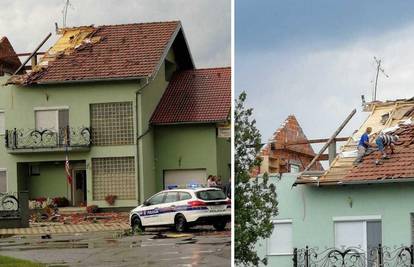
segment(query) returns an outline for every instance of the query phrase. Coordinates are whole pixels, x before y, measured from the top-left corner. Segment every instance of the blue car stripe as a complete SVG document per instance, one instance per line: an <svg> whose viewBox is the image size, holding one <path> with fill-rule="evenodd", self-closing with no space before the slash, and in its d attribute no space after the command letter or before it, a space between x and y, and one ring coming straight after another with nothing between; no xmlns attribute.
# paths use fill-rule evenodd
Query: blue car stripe
<svg viewBox="0 0 414 267"><path fill-rule="evenodd" d="M180 205L182 206L177 206L174 208L169 207L158 209L160 208L150 209L152 210L141 211L139 212L139 216L145 217L146 216L157 215L161 214L174 212L181 211L189 211L202 210L206 210L209 208L205 206L197 207L192 207L188 205Z"/></svg>

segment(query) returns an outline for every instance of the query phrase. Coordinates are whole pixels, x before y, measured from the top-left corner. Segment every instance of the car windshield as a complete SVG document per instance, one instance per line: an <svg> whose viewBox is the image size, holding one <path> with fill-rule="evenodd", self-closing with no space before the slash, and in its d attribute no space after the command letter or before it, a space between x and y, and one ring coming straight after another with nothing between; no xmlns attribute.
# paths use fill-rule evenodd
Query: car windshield
<svg viewBox="0 0 414 267"><path fill-rule="evenodd" d="M226 196L223 191L219 190L205 190L207 191L202 191L196 192L197 199L198 198L204 200L222 200L226 199Z"/></svg>

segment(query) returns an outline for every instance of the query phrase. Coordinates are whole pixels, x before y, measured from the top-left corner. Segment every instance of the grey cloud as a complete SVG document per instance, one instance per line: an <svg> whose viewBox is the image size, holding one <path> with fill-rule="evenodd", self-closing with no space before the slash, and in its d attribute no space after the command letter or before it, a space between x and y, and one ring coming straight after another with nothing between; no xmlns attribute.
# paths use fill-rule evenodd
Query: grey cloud
<svg viewBox="0 0 414 267"><path fill-rule="evenodd" d="M181 20L197 67L229 66L231 62L231 0L219 0L215 1L205 0L138 0L82 0L71 0L72 6L68 9L67 26L114 24L174 20ZM66 0L42 0L38 1L26 0L15 1L9 0L2 0L2 7L0 11L0 34L8 37L18 52L27 52L32 51L48 32L53 32L55 22L62 26L62 10ZM56 38L52 38L46 45L45 48L50 46Z"/></svg>
<svg viewBox="0 0 414 267"><path fill-rule="evenodd" d="M341 135L351 134L361 123L368 114L360 112L361 102L360 95L365 94L367 101L371 99L375 71L374 56L384 58L384 67L390 76L389 80L380 76L378 96L380 100L414 97L414 54L412 50L414 43L414 25L405 28L385 33L379 36L367 36L350 43L345 43L339 46L321 50L307 50L302 47L294 47L284 50L270 52L252 51L247 54L237 55L236 82L236 92L247 90L249 104L254 108L259 128L265 141L289 114L295 114L309 138L317 138L330 136L352 109L357 107L358 113Z"/></svg>

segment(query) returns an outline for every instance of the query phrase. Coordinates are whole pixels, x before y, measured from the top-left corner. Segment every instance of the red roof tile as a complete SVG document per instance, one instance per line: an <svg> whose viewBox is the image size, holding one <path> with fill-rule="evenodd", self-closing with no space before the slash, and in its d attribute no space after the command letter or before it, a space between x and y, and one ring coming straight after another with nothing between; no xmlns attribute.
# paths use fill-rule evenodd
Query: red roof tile
<svg viewBox="0 0 414 267"><path fill-rule="evenodd" d="M231 105L231 68L216 68L181 71L174 75L164 94L152 116L151 121L152 124L167 124L195 122L202 123L226 121L230 115Z"/></svg>
<svg viewBox="0 0 414 267"><path fill-rule="evenodd" d="M375 165L375 158L379 152L377 151L372 153L364 158L362 163L352 169L342 180L343 182L350 181L374 180L404 178L414 178L414 125L410 125L408 126L402 126L393 133L397 134L400 138L399 143L395 149L395 153L390 155L391 159L383 160L383 165Z"/></svg>
<svg viewBox="0 0 414 267"><path fill-rule="evenodd" d="M181 27L180 22L175 21L171 22L165 22L130 24L99 26L87 37L100 37L98 42L94 43L87 43L75 48L73 52L59 56L55 60L50 62L48 67L45 70L35 73L28 77L27 83L46 83L64 81L115 79L144 77L152 75L156 69L169 43Z"/></svg>

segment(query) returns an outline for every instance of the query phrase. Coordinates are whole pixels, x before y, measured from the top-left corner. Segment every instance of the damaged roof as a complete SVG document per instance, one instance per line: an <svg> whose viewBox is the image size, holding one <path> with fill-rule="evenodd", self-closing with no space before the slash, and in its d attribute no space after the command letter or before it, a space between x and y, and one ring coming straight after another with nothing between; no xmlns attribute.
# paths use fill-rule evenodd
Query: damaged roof
<svg viewBox="0 0 414 267"><path fill-rule="evenodd" d="M21 63L20 59L19 59L7 37L0 37L0 77L3 73L12 74L20 67Z"/></svg>
<svg viewBox="0 0 414 267"><path fill-rule="evenodd" d="M373 104L369 109L371 112L366 120L341 149L336 158L332 163L327 171L320 177L304 173L297 179L296 184L309 184L326 185L381 182L388 181L399 181L410 178L414 178L414 98L410 99L382 102ZM383 161L383 165L375 165L374 157L380 153L376 150L370 154L364 157L362 163L356 166L352 163L356 160L358 142L361 136L365 131L367 127L371 127L372 131L370 139L371 144L375 142L375 136L382 132L400 135L400 140L396 146L395 153L391 155L391 159Z"/></svg>
<svg viewBox="0 0 414 267"><path fill-rule="evenodd" d="M86 26L71 28L65 28L60 30L61 37L46 53L40 60L38 64L30 74L18 77L13 77L8 83L27 84L38 84L116 79L140 78L153 76L159 69L170 48L176 53L177 63L181 69L192 69L194 66L181 25L179 21L144 23L97 26Z"/></svg>
<svg viewBox="0 0 414 267"><path fill-rule="evenodd" d="M390 155L390 160L384 160L382 165L375 165L375 153L371 153L370 155L364 157L363 162L356 167L351 169L350 172L342 179L347 181L374 180L394 179L405 178L414 178L414 125L410 124L411 125L402 125L396 130L392 132L400 137L399 141L395 146L395 153Z"/></svg>
<svg viewBox="0 0 414 267"><path fill-rule="evenodd" d="M231 67L224 68L214 68L179 71L175 73L151 118L150 123L158 125L185 123L202 123L225 122L229 119L231 107Z"/></svg>

